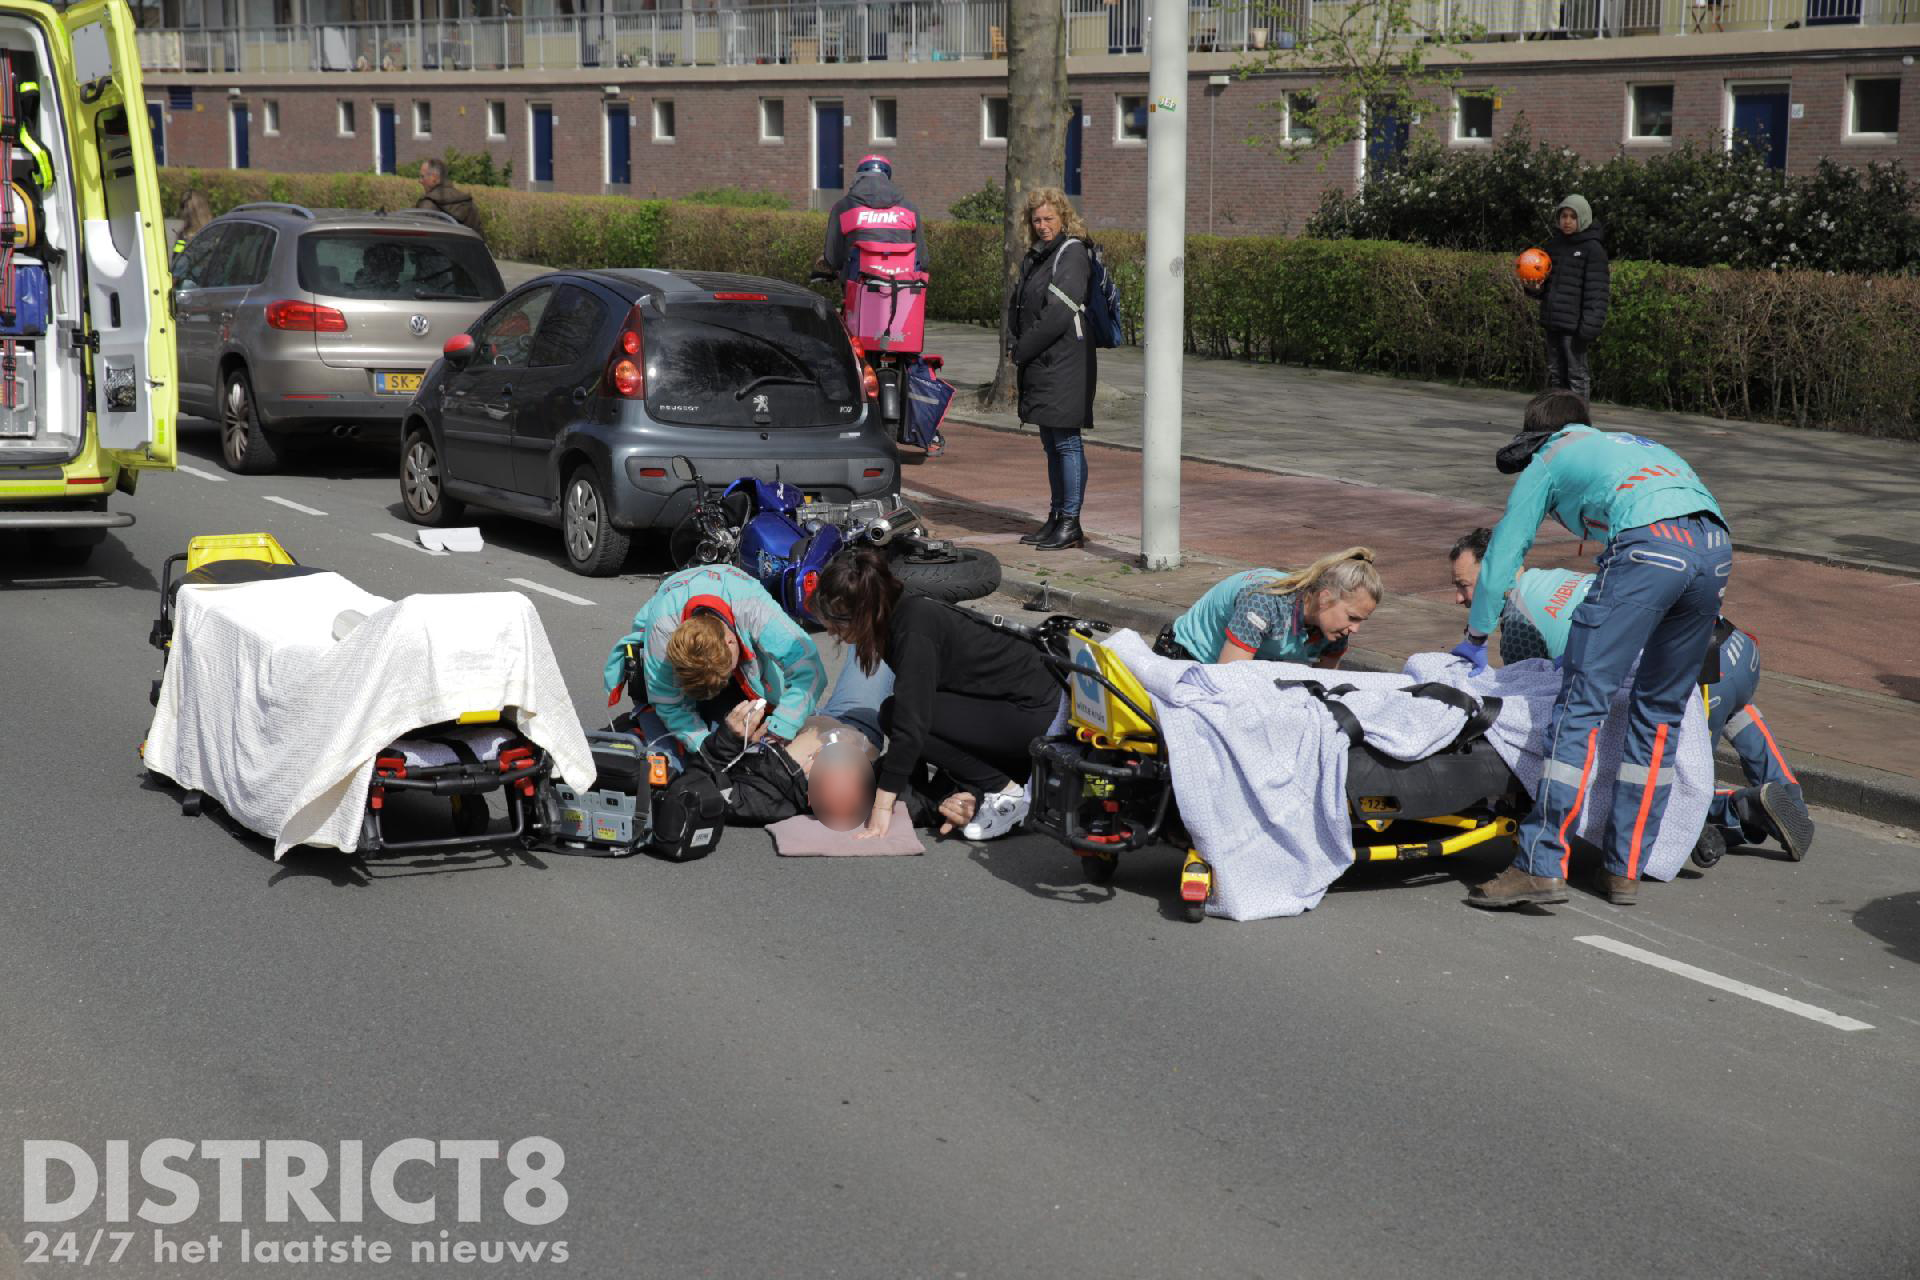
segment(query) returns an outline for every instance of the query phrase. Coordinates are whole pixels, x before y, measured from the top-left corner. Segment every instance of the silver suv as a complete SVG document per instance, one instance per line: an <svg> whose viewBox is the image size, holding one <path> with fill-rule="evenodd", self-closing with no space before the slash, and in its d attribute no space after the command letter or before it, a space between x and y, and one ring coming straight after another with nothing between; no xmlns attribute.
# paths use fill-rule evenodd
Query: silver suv
<svg viewBox="0 0 1920 1280"><path fill-rule="evenodd" d="M437 211L366 212L307 208L289 204L247 204L211 222L174 259L172 305L177 324L181 412L220 421L223 464L236 473L264 473L276 468L289 437L380 430L394 434L447 336L466 330L505 290L495 263L479 235Z"/></svg>

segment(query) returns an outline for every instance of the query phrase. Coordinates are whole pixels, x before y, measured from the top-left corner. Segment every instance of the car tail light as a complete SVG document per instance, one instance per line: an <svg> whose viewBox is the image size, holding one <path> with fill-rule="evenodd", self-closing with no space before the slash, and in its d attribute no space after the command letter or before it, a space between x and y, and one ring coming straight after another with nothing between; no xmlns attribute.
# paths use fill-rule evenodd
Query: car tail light
<svg viewBox="0 0 1920 1280"><path fill-rule="evenodd" d="M616 394L625 399L644 399L646 394L645 364L642 319L639 306L635 305L630 311L623 325L607 369L607 382Z"/></svg>
<svg viewBox="0 0 1920 1280"><path fill-rule="evenodd" d="M346 332L348 327L343 312L333 308L302 301L286 299L273 302L266 307L265 316L270 327L284 331Z"/></svg>
<svg viewBox="0 0 1920 1280"><path fill-rule="evenodd" d="M865 397L870 400L877 400L880 394L877 374L867 359L862 342L857 336L849 334L849 339L862 371L863 384Z"/></svg>

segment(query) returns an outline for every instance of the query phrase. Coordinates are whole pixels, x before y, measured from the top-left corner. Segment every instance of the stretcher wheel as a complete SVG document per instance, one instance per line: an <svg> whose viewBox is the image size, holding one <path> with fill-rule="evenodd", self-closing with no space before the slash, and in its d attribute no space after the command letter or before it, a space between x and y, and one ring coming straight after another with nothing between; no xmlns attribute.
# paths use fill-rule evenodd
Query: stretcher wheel
<svg viewBox="0 0 1920 1280"><path fill-rule="evenodd" d="M1725 856L1726 848L1724 837L1718 829L1710 825L1704 829L1691 854L1690 859L1695 866L1703 870L1713 867Z"/></svg>
<svg viewBox="0 0 1920 1280"><path fill-rule="evenodd" d="M1190 902L1184 903L1184 916L1186 921L1190 923L1203 923L1206 917L1206 905L1204 901L1199 903Z"/></svg>
<svg viewBox="0 0 1920 1280"><path fill-rule="evenodd" d="M475 837L485 834L490 825L491 817L484 799L478 796L453 796L450 801L453 825L457 835L464 837Z"/></svg>
<svg viewBox="0 0 1920 1280"><path fill-rule="evenodd" d="M365 854L379 851L382 846L378 821L373 811L369 810L363 816L362 830L358 844L357 852Z"/></svg>
<svg viewBox="0 0 1920 1280"><path fill-rule="evenodd" d="M204 794L196 790L189 790L184 792L180 800L180 808L183 815L191 818L201 816L204 802Z"/></svg>
<svg viewBox="0 0 1920 1280"><path fill-rule="evenodd" d="M1082 859L1083 867L1090 882L1099 885L1109 885L1114 880L1117 869L1117 857L1109 853L1086 854Z"/></svg>
<svg viewBox="0 0 1920 1280"><path fill-rule="evenodd" d="M157 708L160 698L162 683L162 679L156 679L151 682L149 700L151 705Z"/></svg>

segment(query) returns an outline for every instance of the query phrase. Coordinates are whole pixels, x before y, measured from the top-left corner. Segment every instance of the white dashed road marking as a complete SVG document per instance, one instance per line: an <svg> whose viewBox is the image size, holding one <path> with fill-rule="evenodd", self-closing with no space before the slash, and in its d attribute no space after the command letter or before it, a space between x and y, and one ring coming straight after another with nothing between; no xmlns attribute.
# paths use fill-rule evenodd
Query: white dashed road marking
<svg viewBox="0 0 1920 1280"><path fill-rule="evenodd" d="M444 556L450 553L442 551L429 549L420 545L417 541L405 538L390 533L378 532L371 535L375 538L393 543L419 553L434 556Z"/></svg>
<svg viewBox="0 0 1920 1280"><path fill-rule="evenodd" d="M1870 1024L1691 965L1605 936L1586 935L1575 937L1577 941L1760 1003L1844 1031L1874 1029Z"/></svg>
<svg viewBox="0 0 1920 1280"><path fill-rule="evenodd" d="M270 495L264 495L264 500L273 503L310 515L325 517L326 512L282 497Z"/></svg>
<svg viewBox="0 0 1920 1280"><path fill-rule="evenodd" d="M226 482L229 477L182 464L176 466L176 471L204 480L218 482Z"/></svg>
<svg viewBox="0 0 1920 1280"><path fill-rule="evenodd" d="M507 578L508 583L580 606L594 607L593 601L523 578Z"/></svg>

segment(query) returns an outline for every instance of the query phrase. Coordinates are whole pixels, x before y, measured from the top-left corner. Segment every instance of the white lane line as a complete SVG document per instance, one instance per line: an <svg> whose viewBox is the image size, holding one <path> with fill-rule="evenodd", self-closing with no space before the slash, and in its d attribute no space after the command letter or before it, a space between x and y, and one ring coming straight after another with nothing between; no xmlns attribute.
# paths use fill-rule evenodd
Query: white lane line
<svg viewBox="0 0 1920 1280"><path fill-rule="evenodd" d="M508 583L553 597L580 606L594 607L593 601L523 578L507 578Z"/></svg>
<svg viewBox="0 0 1920 1280"><path fill-rule="evenodd" d="M327 512L282 497L270 495L263 495L263 500L283 506L309 515L322 517L326 516Z"/></svg>
<svg viewBox="0 0 1920 1280"><path fill-rule="evenodd" d="M1584 935L1575 937L1576 941L1689 979L1840 1030L1849 1031L1874 1029L1871 1024L1766 990L1605 936Z"/></svg>
<svg viewBox="0 0 1920 1280"><path fill-rule="evenodd" d="M182 464L176 464L176 471L204 480L215 482L226 482L229 477Z"/></svg>
<svg viewBox="0 0 1920 1280"><path fill-rule="evenodd" d="M105 580L97 575L83 575L30 578L10 578L11 585L20 586L67 585L87 583L99 583Z"/></svg>
<svg viewBox="0 0 1920 1280"><path fill-rule="evenodd" d="M372 536L383 541L387 541L423 554L434 556L444 556L450 553L442 551L429 549L420 545L417 541L401 537L390 533L376 532Z"/></svg>

